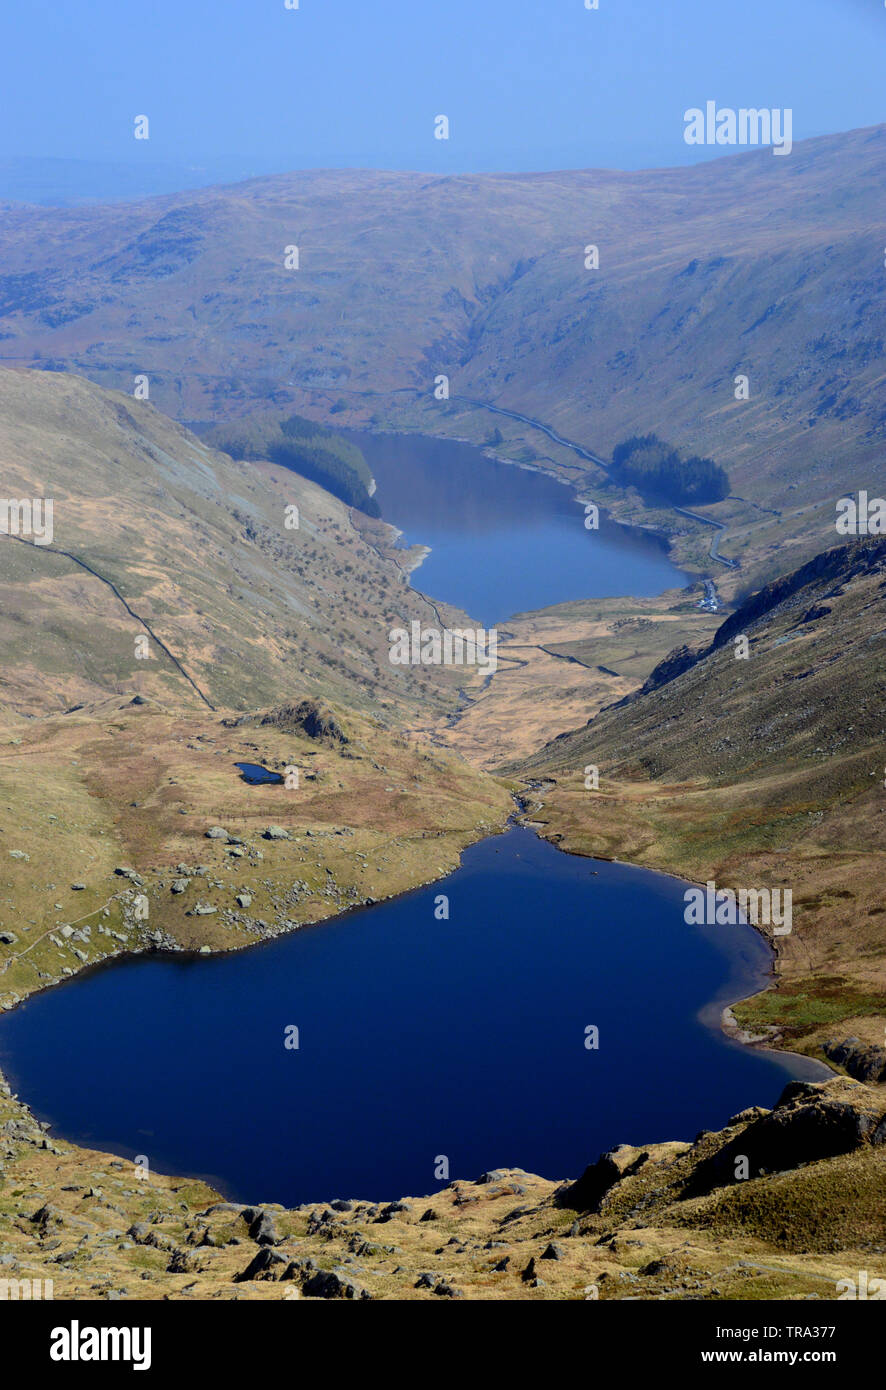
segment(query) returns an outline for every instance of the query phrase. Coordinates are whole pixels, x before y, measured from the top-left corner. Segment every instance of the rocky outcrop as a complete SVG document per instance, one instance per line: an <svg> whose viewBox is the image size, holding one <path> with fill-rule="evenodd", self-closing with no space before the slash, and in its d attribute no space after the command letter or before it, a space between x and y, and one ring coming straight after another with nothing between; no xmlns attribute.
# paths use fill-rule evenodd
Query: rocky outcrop
<svg viewBox="0 0 886 1390"><path fill-rule="evenodd" d="M851 1037L839 1042L827 1039L822 1045L822 1049L828 1058L844 1068L851 1077L868 1084L886 1083L886 1048L875 1045L864 1044L856 1037Z"/></svg>
<svg viewBox="0 0 886 1390"><path fill-rule="evenodd" d="M654 668L639 691L625 698L622 704L656 689L674 679L695 664L700 655L699 651L684 644L671 650Z"/></svg>
<svg viewBox="0 0 886 1390"><path fill-rule="evenodd" d="M260 1250L243 1270L234 1277L234 1283L249 1282L256 1280L277 1280L285 1277L292 1263L286 1256L267 1246Z"/></svg>
<svg viewBox="0 0 886 1390"><path fill-rule="evenodd" d="M343 1299L369 1300L372 1296L368 1290L344 1272L318 1270L302 1282L302 1292L308 1297Z"/></svg>
<svg viewBox="0 0 886 1390"><path fill-rule="evenodd" d="M283 1233L279 1230L276 1216L274 1212L268 1209L258 1209L246 1208L241 1215L248 1225L249 1238L260 1245L279 1245L284 1239Z"/></svg>
<svg viewBox="0 0 886 1390"><path fill-rule="evenodd" d="M261 715L247 715L234 719L221 721L227 726L233 727L246 726L268 726L287 732L297 733L331 745L345 745L350 741L339 720L329 707L313 699L306 699L296 703L288 703L274 708Z"/></svg>
<svg viewBox="0 0 886 1390"><path fill-rule="evenodd" d="M702 655L722 647L760 618L802 592L807 586L824 581L834 580L842 584L863 573L883 567L886 563L886 537L875 540L858 540L823 551L793 572L765 586L746 600L724 622L718 630L711 645ZM813 621L807 613L800 621ZM817 613L815 619L825 614Z"/></svg>
<svg viewBox="0 0 886 1390"><path fill-rule="evenodd" d="M850 1082L839 1079L822 1083L789 1082L774 1109L749 1124L742 1132L697 1166L682 1188L682 1197L695 1197L736 1180L739 1175L754 1178L797 1168L802 1165L848 1153L867 1144L879 1145L886 1142L886 1102L878 1102L870 1091Z"/></svg>
<svg viewBox="0 0 886 1390"><path fill-rule="evenodd" d="M834 581L842 585L859 575L886 568L886 538L858 540L823 551L797 570L765 586L745 600L721 625L709 646L696 650L685 645L672 649L652 671L642 686L608 708L618 709L631 704L672 681L741 634L782 605L798 601L809 586ZM797 626L809 624L831 614L832 610L827 604L815 602L809 607L807 598L805 610L797 619Z"/></svg>
<svg viewBox="0 0 886 1390"><path fill-rule="evenodd" d="M558 1205L580 1211L598 1211L603 1198L622 1179L637 1172L649 1158L649 1151L622 1143L614 1149L604 1154L593 1164L588 1166L580 1178L560 1191L557 1196Z"/></svg>
<svg viewBox="0 0 886 1390"><path fill-rule="evenodd" d="M820 1083L790 1082L771 1111L756 1106L733 1117L721 1133L702 1132L693 1144L663 1144L640 1147L623 1144L601 1156L576 1182L561 1187L555 1195L555 1205L588 1214L610 1213L617 1208L627 1210L645 1194L671 1191L671 1200L681 1203L742 1180L763 1178L868 1147L886 1145L886 1098L881 1100L877 1092L843 1077Z"/></svg>

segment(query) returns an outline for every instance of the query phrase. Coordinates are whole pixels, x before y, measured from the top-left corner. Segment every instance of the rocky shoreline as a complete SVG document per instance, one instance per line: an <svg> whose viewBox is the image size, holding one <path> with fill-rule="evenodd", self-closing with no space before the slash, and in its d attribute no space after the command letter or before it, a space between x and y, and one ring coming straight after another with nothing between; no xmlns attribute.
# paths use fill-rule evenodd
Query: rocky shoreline
<svg viewBox="0 0 886 1390"><path fill-rule="evenodd" d="M770 1112L756 1106L731 1118L723 1131L701 1133L692 1141L616 1146L573 1181L553 1181L516 1169L495 1169L474 1180L458 1179L428 1196L380 1199L334 1198L288 1210L272 1201L249 1205L228 1201L204 1181L144 1171L135 1163L55 1140L0 1078L0 1279L60 1299L250 1299L419 1300L423 1298L552 1300L836 1298L839 1281L856 1278L859 1268L886 1276L886 1091L840 1077L822 1085L793 1082ZM839 1196L850 1185L860 1208L847 1217Z"/></svg>

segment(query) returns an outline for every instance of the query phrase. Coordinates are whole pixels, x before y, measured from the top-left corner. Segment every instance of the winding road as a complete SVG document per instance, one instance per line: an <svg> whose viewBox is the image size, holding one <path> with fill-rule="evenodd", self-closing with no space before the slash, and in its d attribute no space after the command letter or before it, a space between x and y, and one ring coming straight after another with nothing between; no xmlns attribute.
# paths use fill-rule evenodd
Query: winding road
<svg viewBox="0 0 886 1390"><path fill-rule="evenodd" d="M471 398L461 396L452 398L519 421L539 430L554 442L569 449L608 472L610 465L604 460L582 446L560 435L545 423L521 413L513 411ZM685 508L674 505L669 509L703 524L717 528L709 550L710 557L717 562L731 569L737 569L739 563L720 554L719 549L719 542L727 528L725 523L698 514Z"/></svg>

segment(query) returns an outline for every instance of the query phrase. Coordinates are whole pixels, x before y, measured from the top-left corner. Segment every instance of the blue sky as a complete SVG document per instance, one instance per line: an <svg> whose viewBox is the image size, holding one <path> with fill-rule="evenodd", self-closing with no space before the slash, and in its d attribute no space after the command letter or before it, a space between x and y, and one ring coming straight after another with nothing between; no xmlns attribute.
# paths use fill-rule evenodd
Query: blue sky
<svg viewBox="0 0 886 1390"><path fill-rule="evenodd" d="M792 107L795 139L886 120L886 6L879 0L600 0L597 12L584 9L584 0L302 0L295 11L274 0L29 0L6 8L0 19L0 159L23 156L212 166L236 174L308 167L364 166L448 171L606 166L634 168L681 163L710 154L684 145L682 112L711 98L726 106ZM452 122L449 142L433 140L433 119L443 112ZM133 117L150 116L150 141L133 140Z"/></svg>

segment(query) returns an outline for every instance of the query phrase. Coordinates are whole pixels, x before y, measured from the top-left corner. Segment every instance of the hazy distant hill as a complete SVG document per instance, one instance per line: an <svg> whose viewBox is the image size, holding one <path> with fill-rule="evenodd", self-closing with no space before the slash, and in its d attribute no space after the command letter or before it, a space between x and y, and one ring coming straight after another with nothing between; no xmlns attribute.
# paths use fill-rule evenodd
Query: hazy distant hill
<svg viewBox="0 0 886 1390"><path fill-rule="evenodd" d="M682 449L709 454L728 469L735 493L778 506L798 503L790 484L815 501L840 486L865 486L882 473L886 404L883 376L886 300L882 229L886 212L886 126L805 141L783 160L765 148L689 168L625 173L600 171L455 177L359 171L294 173L123 205L50 209L5 206L0 241L0 361L75 369L104 384L131 391L134 374L148 373L155 404L184 420L222 419L262 406L329 411L339 393L420 391L431 428L436 374L449 374L453 393L495 401L540 417L605 453L625 434L653 429ZM414 398L404 394L383 404L388 419L402 405L414 413ZM734 377L749 376L750 401L734 400ZM585 269L585 247L599 247L600 269ZM286 247L298 246L299 269L285 269Z"/></svg>
<svg viewBox="0 0 886 1390"><path fill-rule="evenodd" d="M150 197L252 176L268 170L265 162L257 160L216 159L187 164L175 164L140 158L123 161L88 160L53 157L15 157L0 160L0 200L20 201L45 206L69 206L88 203L119 201Z"/></svg>

